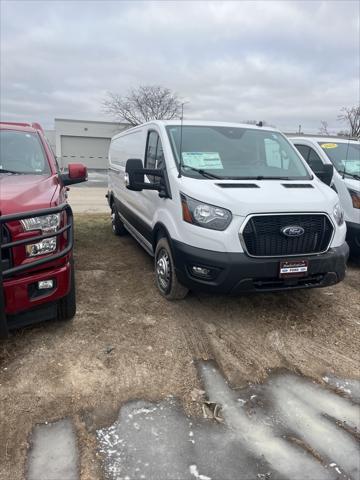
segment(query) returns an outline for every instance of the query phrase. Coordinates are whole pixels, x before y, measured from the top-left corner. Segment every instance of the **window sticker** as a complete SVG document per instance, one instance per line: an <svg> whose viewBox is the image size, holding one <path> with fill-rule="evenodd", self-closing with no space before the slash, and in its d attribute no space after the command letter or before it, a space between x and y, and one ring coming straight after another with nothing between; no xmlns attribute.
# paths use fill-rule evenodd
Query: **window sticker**
<svg viewBox="0 0 360 480"><path fill-rule="evenodd" d="M330 149L337 148L338 146L338 144L334 143L325 143L320 146L324 149Z"/></svg>
<svg viewBox="0 0 360 480"><path fill-rule="evenodd" d="M218 152L182 152L183 166L187 166L199 169L223 169L223 165L220 156Z"/></svg>

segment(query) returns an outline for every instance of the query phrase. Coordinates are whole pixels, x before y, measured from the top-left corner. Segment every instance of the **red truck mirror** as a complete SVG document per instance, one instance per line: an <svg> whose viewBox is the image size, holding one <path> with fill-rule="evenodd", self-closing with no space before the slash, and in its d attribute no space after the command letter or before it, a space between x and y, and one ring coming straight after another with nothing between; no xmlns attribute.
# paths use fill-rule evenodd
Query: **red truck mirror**
<svg viewBox="0 0 360 480"><path fill-rule="evenodd" d="M64 174L61 175L64 185L70 185L87 181L88 176L87 173L87 169L85 165L78 163L72 163L68 165L68 173Z"/></svg>

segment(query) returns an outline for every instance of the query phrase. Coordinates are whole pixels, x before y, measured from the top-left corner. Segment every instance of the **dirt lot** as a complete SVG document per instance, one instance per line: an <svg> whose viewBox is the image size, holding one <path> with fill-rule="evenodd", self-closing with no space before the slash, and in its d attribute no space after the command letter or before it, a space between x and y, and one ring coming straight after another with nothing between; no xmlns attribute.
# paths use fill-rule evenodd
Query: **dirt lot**
<svg viewBox="0 0 360 480"><path fill-rule="evenodd" d="M121 404L131 399L160 400L169 395L177 396L188 414L201 415L200 404L193 400L192 390L202 387L196 368L199 359L213 359L233 387L245 386L250 382L262 382L273 369L283 368L300 373L321 383L323 374L332 373L339 377L359 378L360 353L360 309L359 300L360 266L352 263L344 282L328 289L242 296L237 298L192 294L182 302L170 303L160 297L153 283L152 260L131 237L116 238L112 235L108 214L91 215L77 214L76 219L76 250L78 313L74 321L67 323L50 322L16 332L0 345L0 413L1 423L0 480L19 480L24 478L27 450L33 425L66 417L73 418L79 443L81 480L103 479L100 454L96 450L95 430L113 424Z"/></svg>

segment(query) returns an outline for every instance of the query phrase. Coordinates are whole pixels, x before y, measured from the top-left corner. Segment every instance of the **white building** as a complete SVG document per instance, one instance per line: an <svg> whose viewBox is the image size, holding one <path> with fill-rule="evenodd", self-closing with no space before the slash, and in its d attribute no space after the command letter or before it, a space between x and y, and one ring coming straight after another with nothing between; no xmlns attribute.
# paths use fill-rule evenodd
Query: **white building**
<svg viewBox="0 0 360 480"><path fill-rule="evenodd" d="M111 137L130 126L128 124L113 122L93 121L55 118L55 131L49 130L45 132L48 140L53 149L59 163L60 167L65 167L70 163L82 163L91 169L106 169L109 148Z"/></svg>

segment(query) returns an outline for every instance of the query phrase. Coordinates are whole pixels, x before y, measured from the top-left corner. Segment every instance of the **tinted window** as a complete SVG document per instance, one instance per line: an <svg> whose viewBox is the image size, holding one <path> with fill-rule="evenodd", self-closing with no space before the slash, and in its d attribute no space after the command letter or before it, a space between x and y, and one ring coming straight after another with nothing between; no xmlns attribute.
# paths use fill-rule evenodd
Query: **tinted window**
<svg viewBox="0 0 360 480"><path fill-rule="evenodd" d="M309 165L314 172L321 172L323 169L323 163L321 159L314 149L310 148L309 149L309 153L308 160L307 160Z"/></svg>
<svg viewBox="0 0 360 480"><path fill-rule="evenodd" d="M309 147L305 145L301 145L297 144L295 145L298 150L302 156L307 162L308 160L308 156L310 147Z"/></svg>
<svg viewBox="0 0 360 480"><path fill-rule="evenodd" d="M156 157L156 168L159 169L165 168L165 161L163 149L162 144L160 138L158 138L157 148Z"/></svg>
<svg viewBox="0 0 360 480"><path fill-rule="evenodd" d="M146 168L151 168L160 169L165 167L165 162L163 149L160 137L155 131L151 131L148 136L147 149L146 153L145 164ZM147 176L151 182L158 182L160 177L151 176Z"/></svg>
<svg viewBox="0 0 360 480"><path fill-rule="evenodd" d="M309 179L310 177L298 154L283 135L277 132L255 129L235 127L199 126L184 126L182 136L182 174L198 178L204 178L196 170L210 172L220 178L236 179L261 177L266 178L282 178ZM180 151L180 126L169 126L167 130L176 161L179 166Z"/></svg>
<svg viewBox="0 0 360 480"><path fill-rule="evenodd" d="M17 131L5 130L0 130L0 170L7 170L13 172L25 174L50 174L50 169L49 164L42 145L37 134Z"/></svg>
<svg viewBox="0 0 360 480"><path fill-rule="evenodd" d="M145 168L149 168L154 169L156 164L156 154L158 138L158 134L154 131L151 131L148 136L147 147L146 151L145 164Z"/></svg>

